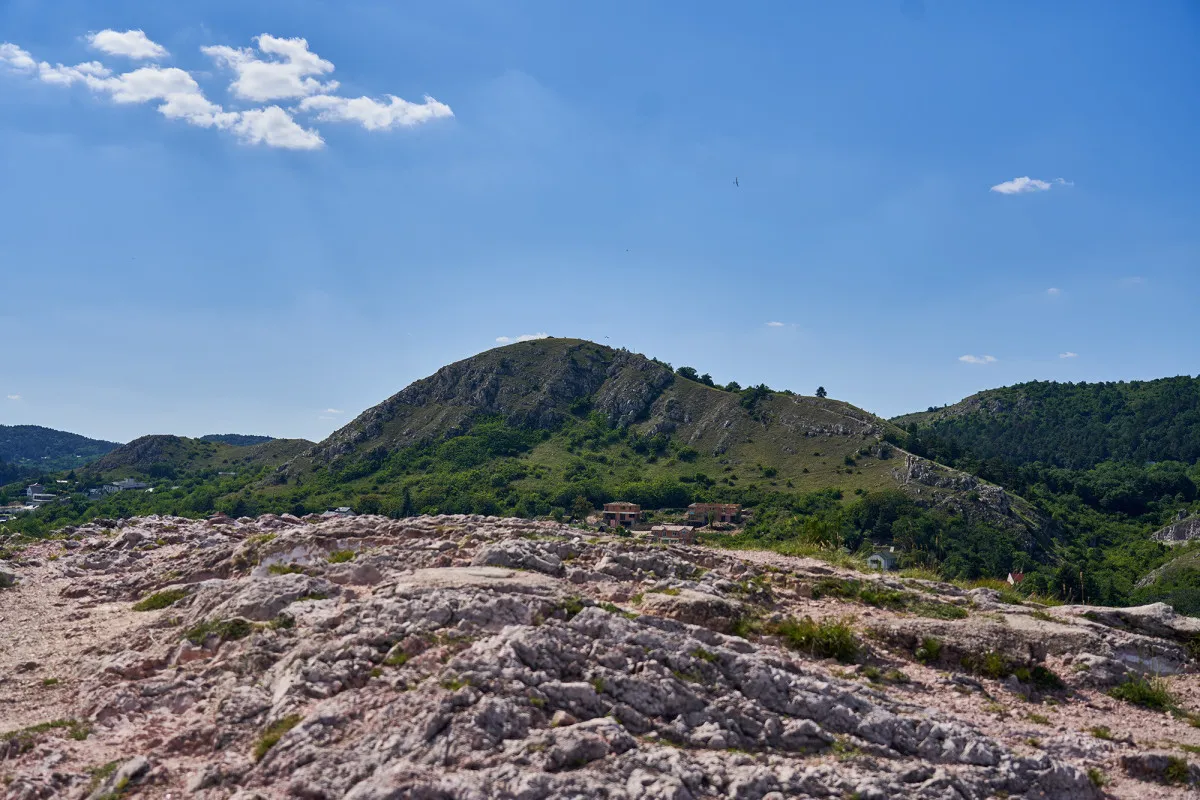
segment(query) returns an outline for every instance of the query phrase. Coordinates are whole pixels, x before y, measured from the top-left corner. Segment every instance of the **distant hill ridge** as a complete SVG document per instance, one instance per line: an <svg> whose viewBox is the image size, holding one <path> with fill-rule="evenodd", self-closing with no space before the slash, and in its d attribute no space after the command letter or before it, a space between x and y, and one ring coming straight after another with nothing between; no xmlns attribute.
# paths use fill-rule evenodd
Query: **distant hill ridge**
<svg viewBox="0 0 1200 800"><path fill-rule="evenodd" d="M891 421L922 436L934 435L940 442L939 452L956 450L982 460L997 458L1013 464L1040 462L1073 469L1086 469L1106 460L1140 463L1170 460L1192 464L1200 460L1200 379L1184 376L1147 381L1088 383L1031 382L980 392L948 407L896 417Z"/></svg>
<svg viewBox="0 0 1200 800"><path fill-rule="evenodd" d="M119 447L120 443L94 439L76 434L34 425L0 426L0 461L20 466L34 467L45 470L69 469L83 465Z"/></svg>
<svg viewBox="0 0 1200 800"><path fill-rule="evenodd" d="M260 444L274 440L274 437L259 435L235 434L210 434L199 437L199 441L212 442L218 442L240 447L249 446Z"/></svg>

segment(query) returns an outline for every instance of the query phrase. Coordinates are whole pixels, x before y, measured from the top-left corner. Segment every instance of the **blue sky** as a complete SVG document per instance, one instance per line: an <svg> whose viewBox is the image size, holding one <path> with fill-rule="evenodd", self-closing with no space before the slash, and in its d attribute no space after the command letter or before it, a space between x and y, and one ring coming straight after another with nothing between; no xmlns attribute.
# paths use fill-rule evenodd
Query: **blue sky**
<svg viewBox="0 0 1200 800"><path fill-rule="evenodd" d="M1114 380L1197 373L1200 339L1189 331L1200 289L1200 100L1200 7L1190 2L960 2L730 3L556 2L108 2L3 0L0 12L0 140L0 420L37 424L123 441L148 433L246 432L320 439L365 409L440 366L528 333L590 338L710 372L717 380L829 393L886 416L952 402L979 389L1033 379Z"/></svg>

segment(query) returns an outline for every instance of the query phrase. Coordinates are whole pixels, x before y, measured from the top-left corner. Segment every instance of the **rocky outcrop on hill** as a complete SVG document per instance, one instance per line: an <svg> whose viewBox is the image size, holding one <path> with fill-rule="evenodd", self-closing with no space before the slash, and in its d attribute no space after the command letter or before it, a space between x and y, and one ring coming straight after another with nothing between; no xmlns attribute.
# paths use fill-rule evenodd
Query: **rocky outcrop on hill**
<svg viewBox="0 0 1200 800"><path fill-rule="evenodd" d="M1155 541L1170 545L1186 543L1200 538L1200 516L1184 516L1183 518L1154 532L1150 537Z"/></svg>
<svg viewBox="0 0 1200 800"><path fill-rule="evenodd" d="M1100 690L1137 674L1168 675L1181 705L1200 695L1187 646L1196 623L1158 607L1125 610L1007 605L993 592L889 576L867 577L810 560L696 547L659 547L543 522L482 517L308 518L269 515L254 520L146 518L65 530L61 539L29 545L4 569L16 578L0 597L0 785L8 798L132 796L222 798L843 798L1098 798L1103 779L1116 797L1174 796L1154 767L1177 744L1200 746L1200 731L1179 720L1107 697Z"/></svg>

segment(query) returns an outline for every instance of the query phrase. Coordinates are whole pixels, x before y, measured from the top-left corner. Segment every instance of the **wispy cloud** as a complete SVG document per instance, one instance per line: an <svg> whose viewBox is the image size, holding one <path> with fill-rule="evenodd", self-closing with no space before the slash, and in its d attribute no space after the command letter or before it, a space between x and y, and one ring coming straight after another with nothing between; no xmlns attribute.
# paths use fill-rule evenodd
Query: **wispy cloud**
<svg viewBox="0 0 1200 800"><path fill-rule="evenodd" d="M764 324L769 327L784 327L785 323L777 321L770 321Z"/></svg>
<svg viewBox="0 0 1200 800"><path fill-rule="evenodd" d="M341 409L328 408L322 413L330 415L339 415L343 413Z"/></svg>
<svg viewBox="0 0 1200 800"><path fill-rule="evenodd" d="M23 397L19 394L11 394L7 395L7 399L11 401L20 401Z"/></svg>
<svg viewBox="0 0 1200 800"><path fill-rule="evenodd" d="M541 332L543 333L525 334L514 337L500 336L496 338L496 343L505 344L523 342L549 338L549 333Z"/></svg>
<svg viewBox="0 0 1200 800"><path fill-rule="evenodd" d="M1056 178L1050 181L1035 179L1025 175L993 186L989 190L1002 194L1019 194L1046 191L1051 189L1054 185L1067 186L1073 186L1073 183L1062 178Z"/></svg>
<svg viewBox="0 0 1200 800"><path fill-rule="evenodd" d="M165 47L149 39L141 29L122 32L107 29L96 33L89 34L87 38L91 47L109 55L122 56L135 60L158 59L167 56L168 52Z"/></svg>
<svg viewBox="0 0 1200 800"><path fill-rule="evenodd" d="M959 357L958 361L971 364L980 364L978 365L995 363L997 360L993 355L975 355L967 354Z"/></svg>
<svg viewBox="0 0 1200 800"><path fill-rule="evenodd" d="M1060 353L1059 356L1060 359L1070 359L1078 357L1077 353L1070 351L1065 351L1067 352Z"/></svg>
<svg viewBox="0 0 1200 800"><path fill-rule="evenodd" d="M1128 287L1140 286L1145 284L1145 278L1140 276L1129 276L1120 280L1120 285Z"/></svg>
<svg viewBox="0 0 1200 800"><path fill-rule="evenodd" d="M0 43L0 66L58 87L80 85L119 104L158 103L157 110L167 118L231 133L243 143L295 150L318 150L326 143L319 132L298 122L296 116L307 114L319 122L356 122L369 132L411 126L454 115L450 107L426 95L422 103L413 103L389 94L381 101L365 97L345 98L334 95L339 82L321 79L333 71L335 65L310 51L305 38L284 39L264 33L253 40L256 48L234 48L222 45L202 47L201 51L236 75L228 88L234 100L258 103L302 99L298 106L285 108L277 104L230 109L209 100L191 73L175 67L147 66L119 75L100 62L92 61L70 66L37 61L31 54L13 43ZM137 59L153 59L168 55L166 49L149 39L142 30L120 32L108 30L88 35L90 45L103 53Z"/></svg>
<svg viewBox="0 0 1200 800"><path fill-rule="evenodd" d="M1053 287L1047 289L1046 294L1052 297L1057 297L1061 295L1061 289Z"/></svg>

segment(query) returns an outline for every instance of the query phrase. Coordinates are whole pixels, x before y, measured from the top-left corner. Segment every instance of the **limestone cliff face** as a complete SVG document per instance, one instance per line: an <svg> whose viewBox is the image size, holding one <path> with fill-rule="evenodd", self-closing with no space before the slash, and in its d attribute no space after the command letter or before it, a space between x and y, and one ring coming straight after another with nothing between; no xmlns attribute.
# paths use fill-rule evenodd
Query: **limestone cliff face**
<svg viewBox="0 0 1200 800"><path fill-rule="evenodd" d="M1191 516L1179 520L1155 532L1151 538L1164 544L1179 544L1189 542L1196 539L1200 539L1200 516Z"/></svg>

